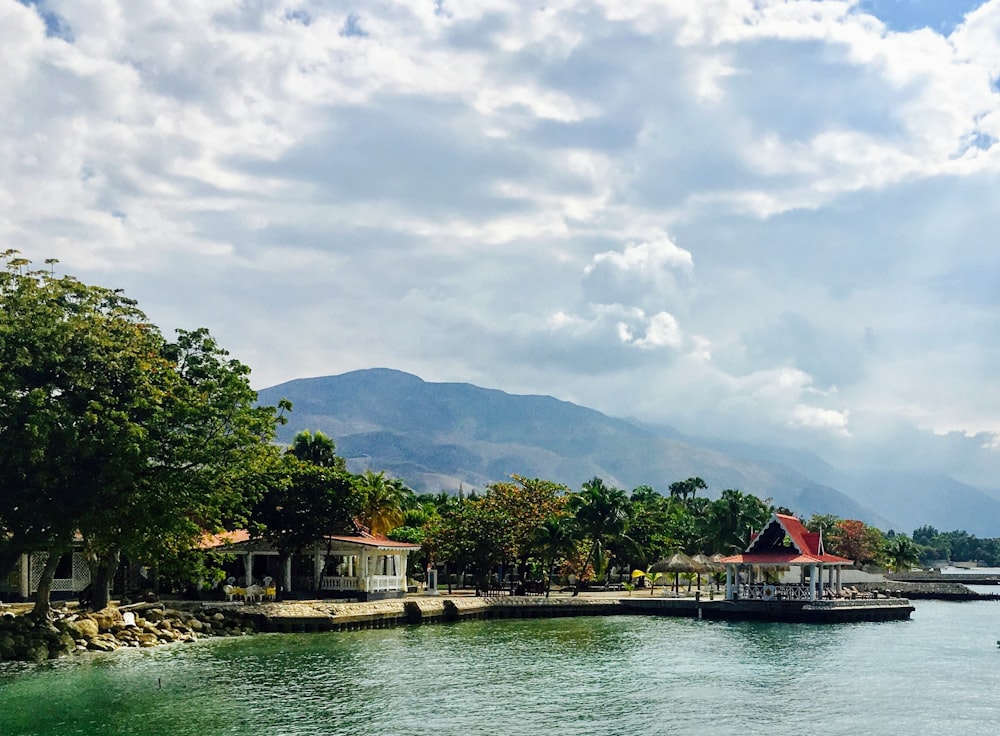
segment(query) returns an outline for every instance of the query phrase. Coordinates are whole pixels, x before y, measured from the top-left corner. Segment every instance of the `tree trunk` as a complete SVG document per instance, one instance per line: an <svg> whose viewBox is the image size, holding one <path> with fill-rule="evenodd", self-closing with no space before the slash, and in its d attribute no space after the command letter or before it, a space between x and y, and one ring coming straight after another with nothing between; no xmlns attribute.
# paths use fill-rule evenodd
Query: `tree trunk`
<svg viewBox="0 0 1000 736"><path fill-rule="evenodd" d="M281 586L284 594L291 591L292 582L291 577L291 567L289 563L292 553L293 552L282 552L279 556L279 563L281 568L282 584Z"/></svg>
<svg viewBox="0 0 1000 736"><path fill-rule="evenodd" d="M583 577L586 573L597 546L597 542L595 540L590 546L590 552L587 553L587 559L583 561L583 567L576 579L576 585L573 586L573 595L575 596L580 595L580 591L583 586Z"/></svg>
<svg viewBox="0 0 1000 736"><path fill-rule="evenodd" d="M30 616L37 622L48 620L51 614L51 603L50 599L51 587L55 572L62 558L66 553L66 549L58 551L50 551L46 560L35 597L35 604Z"/></svg>
<svg viewBox="0 0 1000 736"><path fill-rule="evenodd" d="M108 606L110 602L110 587L120 561L120 554L117 550L97 559L94 569L94 574L91 583L93 591L89 605L89 610L98 611Z"/></svg>

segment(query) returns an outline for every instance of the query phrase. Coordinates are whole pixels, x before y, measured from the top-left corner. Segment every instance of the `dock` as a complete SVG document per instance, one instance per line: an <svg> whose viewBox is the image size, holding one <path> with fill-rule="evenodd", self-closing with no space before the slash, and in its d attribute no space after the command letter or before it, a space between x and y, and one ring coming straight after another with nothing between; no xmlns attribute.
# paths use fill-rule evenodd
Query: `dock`
<svg viewBox="0 0 1000 736"><path fill-rule="evenodd" d="M252 623L256 630L270 632L341 631L486 619L511 619L625 615L664 616L727 621L750 620L824 624L869 621L891 621L908 619L914 608L907 598L804 601L733 601L692 598L593 596L506 596L491 598L467 596L413 596L403 599L361 602L302 601L258 604L228 610L230 614Z"/></svg>

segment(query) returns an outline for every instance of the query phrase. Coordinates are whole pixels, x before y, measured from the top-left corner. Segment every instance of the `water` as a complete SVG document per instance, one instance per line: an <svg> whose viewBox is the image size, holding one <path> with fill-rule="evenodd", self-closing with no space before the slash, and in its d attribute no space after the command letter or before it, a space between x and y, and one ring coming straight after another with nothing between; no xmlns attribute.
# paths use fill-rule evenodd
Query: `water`
<svg viewBox="0 0 1000 736"><path fill-rule="evenodd" d="M823 626L710 622L641 616L539 620L482 621L372 631L257 636L71 658L38 665L0 664L0 735L167 734L172 736L230 734L300 735L319 734L442 736L558 734L600 736L700 733L746 736L750 734L935 733L996 734L1000 713L1000 603L919 601L911 622Z"/></svg>

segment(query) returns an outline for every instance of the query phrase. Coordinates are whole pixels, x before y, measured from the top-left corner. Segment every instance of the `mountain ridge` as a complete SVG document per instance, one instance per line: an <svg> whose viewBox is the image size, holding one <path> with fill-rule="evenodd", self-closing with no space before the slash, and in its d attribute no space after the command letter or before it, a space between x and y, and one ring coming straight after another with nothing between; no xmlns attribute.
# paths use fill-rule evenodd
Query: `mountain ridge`
<svg viewBox="0 0 1000 736"><path fill-rule="evenodd" d="M407 372L386 368L371 368L330 376L296 379L259 391L260 403L274 404L282 397L294 402L288 424L279 428L278 441L289 443L296 433L305 429L327 433L353 470L384 470L420 492L457 491L459 487L480 488L514 473L557 481L575 489L594 475L628 491L645 483L664 493L671 482L697 475L709 483L708 497L717 497L724 488L737 488L772 500L804 516L819 512L860 519L882 528L913 532L900 521L950 528L939 519L924 520L919 509L901 509L899 493L890 494L887 503L871 504L871 496L856 497L830 482L854 477L827 464L821 458L780 448L756 448L749 444L688 437L667 425L649 425L612 416L547 395L519 395L466 383L432 383ZM986 494L963 488L958 494L975 498L976 517L989 512L994 504L1000 519L1000 503ZM933 504L935 514L947 513L947 505ZM849 484L857 494L861 481ZM817 473L816 479L801 469Z"/></svg>

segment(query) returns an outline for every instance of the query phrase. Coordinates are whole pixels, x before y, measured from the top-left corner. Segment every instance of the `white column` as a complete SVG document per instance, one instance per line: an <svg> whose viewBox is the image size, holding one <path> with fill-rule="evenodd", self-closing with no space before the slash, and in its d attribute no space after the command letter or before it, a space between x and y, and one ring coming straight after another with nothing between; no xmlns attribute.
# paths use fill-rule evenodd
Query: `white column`
<svg viewBox="0 0 1000 736"><path fill-rule="evenodd" d="M27 599L30 595L30 554L22 554L20 558L20 594L22 598Z"/></svg>
<svg viewBox="0 0 1000 736"><path fill-rule="evenodd" d="M816 598L817 566L816 564L810 565L809 588L809 600L815 602Z"/></svg>
<svg viewBox="0 0 1000 736"><path fill-rule="evenodd" d="M288 556L285 560L284 578L285 592L290 592L292 588L292 578L291 569L292 567L291 556Z"/></svg>
<svg viewBox="0 0 1000 736"><path fill-rule="evenodd" d="M246 587L250 586L253 583L252 578L253 552L251 551L244 554L245 586Z"/></svg>
<svg viewBox="0 0 1000 736"><path fill-rule="evenodd" d="M319 547L317 546L314 552L314 589L319 589L321 586L321 579L324 563L324 557Z"/></svg>
<svg viewBox="0 0 1000 736"><path fill-rule="evenodd" d="M841 571L843 569L839 566L837 566L836 571L836 587L835 589L838 596L842 594L841 575Z"/></svg>
<svg viewBox="0 0 1000 736"><path fill-rule="evenodd" d="M727 563L726 568L725 599L728 600L733 600L733 565Z"/></svg>

